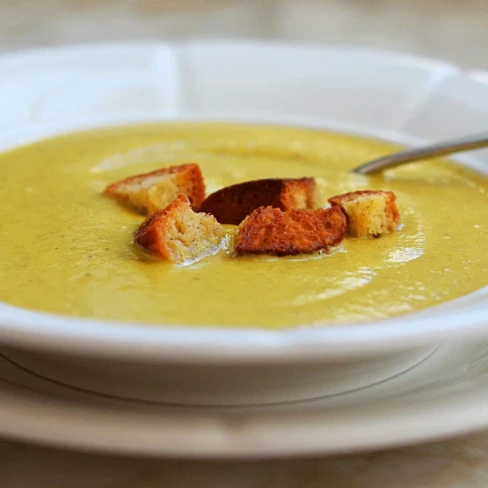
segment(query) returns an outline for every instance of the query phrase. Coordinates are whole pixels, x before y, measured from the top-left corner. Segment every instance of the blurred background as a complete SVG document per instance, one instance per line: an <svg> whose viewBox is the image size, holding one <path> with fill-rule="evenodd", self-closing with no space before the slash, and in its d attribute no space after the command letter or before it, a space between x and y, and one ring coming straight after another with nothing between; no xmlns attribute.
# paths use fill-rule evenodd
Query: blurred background
<svg viewBox="0 0 488 488"><path fill-rule="evenodd" d="M5 52L24 48L93 41L136 40L160 39L165 40L195 39L250 38L300 40L386 49L413 53L450 60L465 67L488 69L488 0L0 0L0 51Z"/></svg>

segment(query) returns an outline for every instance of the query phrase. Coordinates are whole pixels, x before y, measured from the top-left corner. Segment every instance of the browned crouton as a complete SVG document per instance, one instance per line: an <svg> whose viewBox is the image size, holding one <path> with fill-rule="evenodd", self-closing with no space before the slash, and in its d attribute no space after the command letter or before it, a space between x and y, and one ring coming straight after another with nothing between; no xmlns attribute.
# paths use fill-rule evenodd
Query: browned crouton
<svg viewBox="0 0 488 488"><path fill-rule="evenodd" d="M119 201L141 213L148 215L159 209L163 209L180 194L187 195L193 209L198 210L205 197L205 187L201 170L197 164L187 164L157 170L149 173L132 176L107 186L104 192Z"/></svg>
<svg viewBox="0 0 488 488"><path fill-rule="evenodd" d="M261 207L250 214L240 225L236 245L237 254L269 254L279 256L287 255L306 254L321 250L328 251L328 248L339 244L345 236L347 222L344 213L337 207L326 209L308 210L302 209L286 211L270 207Z"/></svg>
<svg viewBox="0 0 488 488"><path fill-rule="evenodd" d="M366 190L347 193L330 198L329 201L333 206L338 206L346 213L348 221L348 231L352 236L359 237L377 237L383 234L389 233L394 231L400 221L400 215L396 203L396 197L394 193L389 191L380 191Z"/></svg>
<svg viewBox="0 0 488 488"><path fill-rule="evenodd" d="M185 195L180 195L163 210L158 210L152 215L146 219L135 234L134 241L155 256L175 264L182 264L191 262L208 255L214 254L218 251L224 236L223 229L213 216L201 213L195 213L191 208L189 199Z"/></svg>
<svg viewBox="0 0 488 488"><path fill-rule="evenodd" d="M283 210L300 209L309 209L317 207L316 184L315 178L301 178L299 179L265 179L246 182L224 188L208 196L201 206L201 210L215 216L220 223L238 225L243 219L257 208L269 206Z"/></svg>

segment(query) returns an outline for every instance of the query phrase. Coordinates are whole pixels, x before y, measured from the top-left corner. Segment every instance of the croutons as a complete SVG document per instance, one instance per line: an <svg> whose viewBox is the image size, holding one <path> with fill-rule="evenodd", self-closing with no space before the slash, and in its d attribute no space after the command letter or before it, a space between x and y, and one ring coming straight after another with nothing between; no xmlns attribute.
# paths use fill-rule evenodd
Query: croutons
<svg viewBox="0 0 488 488"><path fill-rule="evenodd" d="M271 206L282 210L301 209L311 209L317 207L316 182L314 178L300 178L298 179L265 179L246 182L224 188L208 196L201 206L201 210L215 216L220 223L237 225L256 209L263 206Z"/></svg>
<svg viewBox="0 0 488 488"><path fill-rule="evenodd" d="M186 164L157 170L149 173L132 176L118 182L108 185L104 192L120 202L143 214L148 215L167 206L180 194L187 196L193 209L198 210L205 197L205 187L201 170L197 164Z"/></svg>
<svg viewBox="0 0 488 488"><path fill-rule="evenodd" d="M270 207L260 207L253 212L239 225L237 241L235 247L237 254L269 254L278 256L302 254L307 254L321 250L328 251L329 247L335 246L341 242L345 235L347 223L345 215L339 207L333 207L328 209L306 210L302 209L285 211Z"/></svg>
<svg viewBox="0 0 488 488"><path fill-rule="evenodd" d="M330 198L329 201L333 206L338 206L346 213L348 222L348 230L349 234L355 237L362 237L371 238L395 231L400 220L400 215L396 203L396 197L394 193L389 191L380 191L366 190L347 193Z"/></svg>
<svg viewBox="0 0 488 488"><path fill-rule="evenodd" d="M143 247L150 253L173 264L183 264L192 262L208 255L215 254L219 249L224 236L224 232L221 226L213 216L202 213L197 213L192 210L189 199L184 195L180 195L163 210L158 210L144 221L134 236L134 242Z"/></svg>

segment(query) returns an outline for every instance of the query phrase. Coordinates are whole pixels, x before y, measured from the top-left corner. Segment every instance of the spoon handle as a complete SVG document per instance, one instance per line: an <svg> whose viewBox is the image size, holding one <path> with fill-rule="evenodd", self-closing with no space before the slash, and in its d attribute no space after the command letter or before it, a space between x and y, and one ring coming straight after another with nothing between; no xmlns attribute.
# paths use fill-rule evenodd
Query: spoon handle
<svg viewBox="0 0 488 488"><path fill-rule="evenodd" d="M370 174L377 173L383 170L391 168L408 163L431 158L448 155L454 153L488 147L488 133L486 132L446 141L423 147L411 149L386 156L366 163L354 169L353 172L360 174Z"/></svg>

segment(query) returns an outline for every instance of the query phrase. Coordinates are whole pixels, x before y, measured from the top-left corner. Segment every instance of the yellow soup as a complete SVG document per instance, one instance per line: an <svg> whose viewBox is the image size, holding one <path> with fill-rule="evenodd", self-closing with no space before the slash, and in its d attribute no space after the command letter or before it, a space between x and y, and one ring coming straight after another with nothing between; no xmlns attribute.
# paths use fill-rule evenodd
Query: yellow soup
<svg viewBox="0 0 488 488"><path fill-rule="evenodd" d="M2 206L0 210L0 300L21 307L66 315L160 324L281 327L351 322L382 318L418 310L461 296L487 284L488 212L487 177L447 162L423 162L389 172L382 177L369 178L350 175L349 168L396 149L389 144L346 135L301 129L220 124L174 124L102 129L46 140L0 155ZM159 261L142 259L130 240L143 218L100 193L107 184L130 175L185 162L199 162L205 176L208 192L237 182L266 177L317 177L324 205L328 197L351 190L370 188L393 190L397 195L403 224L398 232L373 240L347 238L332 254L280 258L270 257L233 257L229 249L187 267L178 267Z"/></svg>

